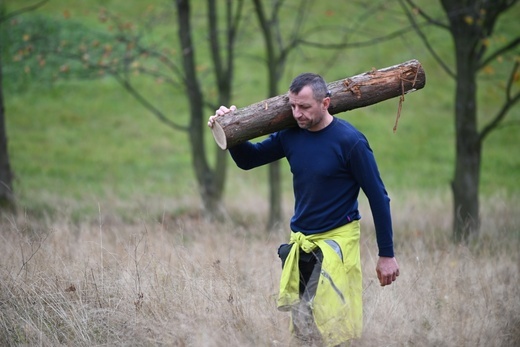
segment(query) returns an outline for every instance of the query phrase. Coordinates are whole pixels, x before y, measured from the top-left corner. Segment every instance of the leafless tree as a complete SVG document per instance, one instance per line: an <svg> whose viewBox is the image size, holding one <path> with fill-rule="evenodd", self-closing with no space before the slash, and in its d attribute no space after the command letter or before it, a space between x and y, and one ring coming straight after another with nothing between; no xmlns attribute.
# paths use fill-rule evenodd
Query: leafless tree
<svg viewBox="0 0 520 347"><path fill-rule="evenodd" d="M108 75L116 79L122 87L159 120L175 131L187 133L189 139L192 163L205 215L209 218L221 218L226 215L221 203L225 184L228 155L215 146L215 165L211 167L204 140L206 131L205 121L218 105L230 103L234 70L235 48L239 26L243 15L243 0L219 2L215 0L206 0L207 18L208 27L205 32L207 39L203 44L207 44L211 53L212 72L214 76L214 88L217 92L217 97L210 101L202 86L208 86L209 74L202 75L196 68L196 54L202 43L194 44L193 33L196 29L192 21L192 0L171 0L170 4L176 15L171 17L166 8L161 14L161 20L168 20L172 28L177 28L178 48L171 42L154 42L149 34L154 28L154 23L138 26L103 8L99 11L99 18L111 29L106 31L89 29L75 30L67 27L67 35L79 35L73 38L77 44L70 45L67 39L62 39L57 35L51 36L35 32L26 44L31 46L32 55L43 57L55 57L61 62L60 71L81 78L95 78ZM172 87L176 90L184 90L188 103L189 115L187 124L175 117L176 114L159 106L150 94L139 85L136 75L150 77ZM57 33L60 24L51 29ZM180 57L171 53L176 51L181 52Z"/></svg>
<svg viewBox="0 0 520 347"><path fill-rule="evenodd" d="M479 186L483 144L488 135L502 124L508 113L520 99L520 92L514 89L514 81L518 78L519 68L518 53L516 49L520 43L520 36L516 36L493 51L489 51L489 40L494 34L500 17L517 5L518 0L438 0L445 15L445 19L437 19L418 6L414 0L399 0L410 21L415 27L417 33L427 48L450 77L454 79L456 84L454 116L456 136L456 148L455 171L451 186L453 194L453 234L455 242L465 242L470 238L478 235L480 225L479 216ZM479 72L498 59L510 55L511 66L509 76L505 82L504 97L502 104L492 119L480 129L477 120L478 103L477 92ZM421 21L447 31L451 34L454 46L454 66L450 66L430 42L426 33L419 26Z"/></svg>

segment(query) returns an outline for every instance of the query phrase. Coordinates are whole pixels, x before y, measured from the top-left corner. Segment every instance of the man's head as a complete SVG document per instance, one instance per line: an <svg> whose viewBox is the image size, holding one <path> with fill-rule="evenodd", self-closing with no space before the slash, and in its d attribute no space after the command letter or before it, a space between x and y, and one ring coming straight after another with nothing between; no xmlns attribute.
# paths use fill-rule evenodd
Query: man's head
<svg viewBox="0 0 520 347"><path fill-rule="evenodd" d="M295 94L299 94L302 89L306 86L308 86L312 89L314 97L316 101L322 101L325 97L330 96L328 91L326 82L320 75L312 73L303 73L296 77L292 82L289 89L289 92Z"/></svg>
<svg viewBox="0 0 520 347"><path fill-rule="evenodd" d="M296 77L292 82L289 89L289 100L294 117L297 122L299 127L307 130L314 131L320 130L330 124L332 117L327 110L330 103L330 94L323 78L319 75L311 73L305 73Z"/></svg>

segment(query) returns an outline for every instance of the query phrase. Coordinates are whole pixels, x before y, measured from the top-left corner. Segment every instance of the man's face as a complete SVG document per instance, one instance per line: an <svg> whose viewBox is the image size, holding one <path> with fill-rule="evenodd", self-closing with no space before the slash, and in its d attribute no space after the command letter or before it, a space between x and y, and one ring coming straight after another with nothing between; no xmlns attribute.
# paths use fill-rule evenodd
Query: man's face
<svg viewBox="0 0 520 347"><path fill-rule="evenodd" d="M310 86L304 86L298 94L295 94L289 91L289 100L294 119L296 120L300 128L312 131L316 131L321 129L327 113L329 98L326 98L320 102L315 100L313 96L313 92Z"/></svg>

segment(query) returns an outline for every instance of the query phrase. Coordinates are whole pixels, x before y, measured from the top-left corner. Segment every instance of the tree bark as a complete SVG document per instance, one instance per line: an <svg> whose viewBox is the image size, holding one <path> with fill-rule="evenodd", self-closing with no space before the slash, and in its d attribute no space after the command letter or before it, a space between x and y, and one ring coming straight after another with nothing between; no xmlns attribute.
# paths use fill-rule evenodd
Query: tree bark
<svg viewBox="0 0 520 347"><path fill-rule="evenodd" d="M268 97L275 97L278 93L278 83L287 55L283 55L279 52L283 48L275 44L274 36L275 36L279 27L278 18L279 7L273 7L272 17L269 20L266 16L263 5L262 0L254 0L255 10L264 40L266 53L266 64L268 75ZM278 160L269 164L268 176L269 178L269 215L266 229L271 232L282 223L282 198L281 189L282 181L280 163Z"/></svg>
<svg viewBox="0 0 520 347"><path fill-rule="evenodd" d="M453 234L455 243L468 241L470 235L477 236L480 227L479 210L479 189L482 146L477 128L476 105L476 92L475 69L467 64L468 60L462 52L457 52L457 79L455 115L456 145L455 173L451 186L453 194Z"/></svg>
<svg viewBox="0 0 520 347"><path fill-rule="evenodd" d="M451 185L453 196L453 237L455 242L467 242L471 235L477 236L480 224L479 209L479 189L481 158L481 144L477 124L477 88L476 79L479 63L476 51L481 39L480 26L469 26L466 20L466 16L473 16L472 9L461 1L451 1L443 0L443 5L450 22L450 31L455 44L456 74L455 115L456 145L455 172Z"/></svg>
<svg viewBox="0 0 520 347"><path fill-rule="evenodd" d="M2 69L2 63L1 58L2 48L0 45L0 210L15 211L15 201L13 191L12 180L13 180L8 151L8 147L7 134L5 124L5 113L3 97L2 78L3 80Z"/></svg>
<svg viewBox="0 0 520 347"><path fill-rule="evenodd" d="M184 82L189 102L190 117L189 134L192 161L206 218L220 220L224 219L227 215L222 202L227 169L227 154L217 149L215 169L211 170L206 153L203 134L205 125L203 120L205 97L200 84L196 67L195 46L193 46L191 17L191 0L174 0L178 13L178 35L181 45ZM227 0L226 5L225 37L224 41L225 50L221 50L221 39L219 35L219 20L217 0L207 0L210 46L218 92L218 104L227 104L231 96L234 65L236 35L242 16L242 11L244 0L235 1ZM237 8L233 9L235 3Z"/></svg>
<svg viewBox="0 0 520 347"><path fill-rule="evenodd" d="M204 98L197 77L195 62L195 52L192 40L192 28L190 19L191 11L189 0L176 0L179 24L178 35L183 54L182 57L183 71L185 74L186 90L189 100L190 119L189 134L192 162L194 170L200 191L205 215L211 218L218 215L220 208L220 192L214 190L213 176L206 158L205 148L202 135L203 124L201 115L204 114Z"/></svg>
<svg viewBox="0 0 520 347"><path fill-rule="evenodd" d="M332 94L329 112L335 114L370 105L423 88L426 81L424 70L418 60L412 60L379 70L374 69L362 74L329 83L328 87ZM241 108L226 116L217 118L212 131L216 142L222 149L226 149L251 139L287 128L296 126L288 100L288 95L284 94Z"/></svg>

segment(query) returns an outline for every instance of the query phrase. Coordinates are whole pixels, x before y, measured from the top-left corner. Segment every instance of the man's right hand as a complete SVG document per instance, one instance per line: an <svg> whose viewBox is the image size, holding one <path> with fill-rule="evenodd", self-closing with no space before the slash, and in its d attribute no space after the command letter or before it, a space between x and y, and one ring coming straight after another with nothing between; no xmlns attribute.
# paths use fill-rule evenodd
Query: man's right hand
<svg viewBox="0 0 520 347"><path fill-rule="evenodd" d="M216 109L215 115L209 117L208 122L208 127L212 128L215 122L216 117L226 115L224 114L230 113L236 110L236 106L234 105L233 105L229 108L228 108L225 106L220 106L220 107L217 111Z"/></svg>

